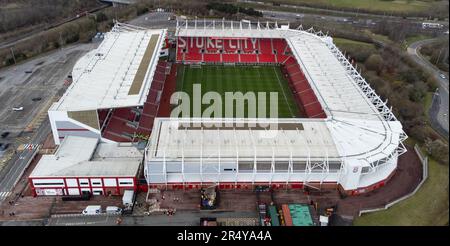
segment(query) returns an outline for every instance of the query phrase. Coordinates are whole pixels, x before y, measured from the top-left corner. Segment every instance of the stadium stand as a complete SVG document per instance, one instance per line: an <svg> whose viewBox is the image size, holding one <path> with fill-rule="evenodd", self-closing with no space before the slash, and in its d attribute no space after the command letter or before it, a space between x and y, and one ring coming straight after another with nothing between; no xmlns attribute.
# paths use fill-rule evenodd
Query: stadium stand
<svg viewBox="0 0 450 246"><path fill-rule="evenodd" d="M314 92L311 87L296 60L292 57L287 57L285 62L282 67L286 77L287 77L291 88L292 89L299 107L303 109L303 110L309 118L325 118L326 115Z"/></svg>
<svg viewBox="0 0 450 246"><path fill-rule="evenodd" d="M204 54L204 62L208 62L213 63L218 62L222 62L221 59L221 54Z"/></svg>
<svg viewBox="0 0 450 246"><path fill-rule="evenodd" d="M258 57L260 63L276 63L275 56L272 54L259 54Z"/></svg>
<svg viewBox="0 0 450 246"><path fill-rule="evenodd" d="M182 47L177 46L177 61L190 63L195 62L218 63L222 62L231 63L280 63L284 62L291 56L289 47L284 39L269 39L265 38L259 39L253 39L249 38L243 39L223 39L219 41L223 46L216 47L211 46L206 39L199 38L197 42L195 39L187 38L184 41L186 45ZM198 48L197 45L198 45L204 48Z"/></svg>
<svg viewBox="0 0 450 246"><path fill-rule="evenodd" d="M171 65L164 61L159 61L153 79L146 101L143 107L118 108L112 109L112 112L109 118L105 116L103 121L105 122L105 127L102 128L102 136L111 140L119 142L125 142L136 141L133 136L137 133L145 134L149 134L153 126L153 121L157 114L160 100L167 74L170 73L170 67ZM103 109L102 114L102 118L105 113Z"/></svg>
<svg viewBox="0 0 450 246"><path fill-rule="evenodd" d="M255 54L240 54L240 62L245 63L256 63L258 62L257 55Z"/></svg>
<svg viewBox="0 0 450 246"><path fill-rule="evenodd" d="M222 62L226 63L230 63L239 62L239 55L237 54L222 54Z"/></svg>
<svg viewBox="0 0 450 246"><path fill-rule="evenodd" d="M263 54L273 54L272 44L271 39L259 39L260 53Z"/></svg>

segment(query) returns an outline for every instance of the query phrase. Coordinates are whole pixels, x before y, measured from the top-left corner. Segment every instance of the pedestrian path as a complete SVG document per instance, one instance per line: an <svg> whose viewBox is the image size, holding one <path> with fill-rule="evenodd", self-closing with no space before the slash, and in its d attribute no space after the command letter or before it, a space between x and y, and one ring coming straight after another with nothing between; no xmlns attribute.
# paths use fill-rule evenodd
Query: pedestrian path
<svg viewBox="0 0 450 246"><path fill-rule="evenodd" d="M12 192L7 192L4 191L0 192L0 201L2 201L6 199L11 193Z"/></svg>
<svg viewBox="0 0 450 246"><path fill-rule="evenodd" d="M21 147L20 145L18 149L19 151L24 150L32 150L38 148L39 144L33 144L27 143L29 144L22 144Z"/></svg>

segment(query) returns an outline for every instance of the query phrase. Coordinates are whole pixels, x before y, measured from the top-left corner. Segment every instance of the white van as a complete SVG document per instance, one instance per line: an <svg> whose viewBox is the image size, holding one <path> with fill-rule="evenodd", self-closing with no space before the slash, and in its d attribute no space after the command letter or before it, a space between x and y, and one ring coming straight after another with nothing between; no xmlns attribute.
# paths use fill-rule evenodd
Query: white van
<svg viewBox="0 0 450 246"><path fill-rule="evenodd" d="M109 214L120 214L122 213L122 209L116 206L110 206L106 207L106 213Z"/></svg>
<svg viewBox="0 0 450 246"><path fill-rule="evenodd" d="M83 211L82 214L87 215L91 215L98 214L102 213L102 210L100 205L91 205L87 206Z"/></svg>
<svg viewBox="0 0 450 246"><path fill-rule="evenodd" d="M134 202L134 191L132 190L125 190L122 198L123 204L123 206L128 207L132 207Z"/></svg>

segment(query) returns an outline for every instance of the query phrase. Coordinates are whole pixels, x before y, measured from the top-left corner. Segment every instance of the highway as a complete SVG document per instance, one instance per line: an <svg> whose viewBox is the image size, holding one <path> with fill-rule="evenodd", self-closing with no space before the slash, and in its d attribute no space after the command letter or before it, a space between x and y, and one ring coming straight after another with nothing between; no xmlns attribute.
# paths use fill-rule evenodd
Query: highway
<svg viewBox="0 0 450 246"><path fill-rule="evenodd" d="M76 15L74 16L68 17L61 21L53 23L36 25L36 26L33 30L33 31L20 35L4 41L0 42L0 49L13 47L14 45L32 38L41 33L47 30L57 27L66 23L71 22L78 19L83 17L88 13L93 13L108 7L111 5L105 4L103 5Z"/></svg>
<svg viewBox="0 0 450 246"><path fill-rule="evenodd" d="M448 74L445 75L445 79L440 76L444 73L432 64L420 54L419 49L424 45L436 42L436 39L427 39L412 43L407 50L408 54L420 65L425 69L431 73L434 78L439 82L438 89L434 95L432 105L429 113L430 115L432 127L442 135L448 139L449 133L449 85Z"/></svg>
<svg viewBox="0 0 450 246"><path fill-rule="evenodd" d="M324 16L343 16L358 17L362 17L366 19L371 18L379 18L393 20L404 20L404 17L392 15L388 13L384 14L366 13L358 11L354 11L338 10L330 8L310 7L299 4L295 5L289 4L280 4L280 6L275 6L269 2L265 2L254 0L237 0L237 2L248 3L259 5L263 7L272 9L283 8L288 8L295 12L302 13L318 13ZM408 17L407 20L416 20L421 21L421 17ZM439 23L448 25L448 21L438 21ZM259 10L256 6L255 9Z"/></svg>

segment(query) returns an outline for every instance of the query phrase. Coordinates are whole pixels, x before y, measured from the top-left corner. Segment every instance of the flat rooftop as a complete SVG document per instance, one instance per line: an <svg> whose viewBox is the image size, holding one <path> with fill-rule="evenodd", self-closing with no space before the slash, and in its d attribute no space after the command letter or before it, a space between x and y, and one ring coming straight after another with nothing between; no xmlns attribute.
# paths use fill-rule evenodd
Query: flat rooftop
<svg viewBox="0 0 450 246"><path fill-rule="evenodd" d="M30 178L47 177L72 177L76 176L91 177L105 177L109 176L120 177L131 177L136 176L144 154L131 144L104 143L100 143L98 138L92 138L73 136L69 136L64 139L56 153L52 155L43 155L35 168L31 173Z"/></svg>
<svg viewBox="0 0 450 246"><path fill-rule="evenodd" d="M148 157L165 159L195 158L201 156L206 157L237 158L252 158L256 156L261 159L266 158L270 159L273 155L287 158L291 156L295 158L318 157L340 157L329 131L324 122L310 121L306 120L301 122L295 119L280 119L274 132L268 127L259 125L256 120L249 119L241 120L242 124L232 125L230 120L223 120L223 125L205 127L210 123L219 121L198 120L192 119L192 124L188 125L189 120L185 119L156 118L154 129L155 137L151 137L149 144ZM196 125L199 121L205 125Z"/></svg>
<svg viewBox="0 0 450 246"><path fill-rule="evenodd" d="M292 220L294 226L312 226L314 225L310 210L308 205L304 204L289 204L288 206L289 208Z"/></svg>
<svg viewBox="0 0 450 246"><path fill-rule="evenodd" d="M66 111L80 111L119 107L138 106L143 104L145 100L152 81L159 57L160 50L164 42L166 31L165 29L145 29L128 27L123 24L117 24L111 31L105 34L104 39L97 49L91 51L77 61L72 72L72 77L73 81L60 101L53 105L51 110Z"/></svg>

